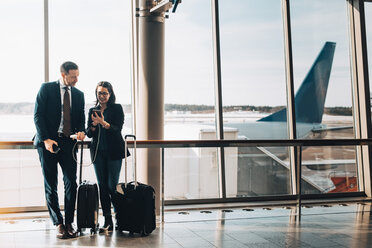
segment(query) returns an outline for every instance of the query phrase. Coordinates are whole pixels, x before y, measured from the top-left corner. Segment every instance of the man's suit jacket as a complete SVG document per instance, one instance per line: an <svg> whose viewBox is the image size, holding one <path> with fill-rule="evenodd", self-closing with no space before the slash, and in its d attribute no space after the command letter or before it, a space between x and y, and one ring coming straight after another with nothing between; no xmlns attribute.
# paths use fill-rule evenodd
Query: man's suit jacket
<svg viewBox="0 0 372 248"><path fill-rule="evenodd" d="M34 146L42 146L44 140L49 139L56 140L61 120L61 99L60 86L58 81L53 82L43 83L38 93L35 104L34 115L34 121L37 133L34 140ZM84 93L74 87L71 87L71 99L72 103L71 108L71 132L74 133L84 131L85 121L85 114L84 110L85 106Z"/></svg>

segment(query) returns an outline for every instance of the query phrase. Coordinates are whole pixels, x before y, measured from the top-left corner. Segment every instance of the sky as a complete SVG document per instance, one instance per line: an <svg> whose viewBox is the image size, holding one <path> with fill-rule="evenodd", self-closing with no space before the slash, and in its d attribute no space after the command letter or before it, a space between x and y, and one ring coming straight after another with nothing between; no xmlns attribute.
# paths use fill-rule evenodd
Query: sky
<svg viewBox="0 0 372 248"><path fill-rule="evenodd" d="M49 0L50 75L48 80L53 81L60 77L59 68L60 64L68 60L75 61L80 67L80 75L77 87L84 92L87 103L94 103L94 88L101 79L113 83L118 102L128 105L131 101L130 1L108 0ZM235 0L233 6L229 0L219 0L220 19L222 82L223 105L286 105L285 87L284 54L281 1L277 0L258 1L252 0ZM179 5L176 13L170 13L165 25L165 103L214 105L214 83L211 4L209 0L185 0ZM351 106L351 84L346 1L332 0L317 0L313 1L297 0L291 2L293 50L295 89L297 89L326 41L336 41L336 49L326 102L326 106ZM43 23L43 0L1 0L0 5L0 31L2 35L0 42L0 70L2 77L2 85L6 84L6 92L0 97L0 102L33 102L44 78ZM371 3L366 3L367 20L372 14ZM367 23L367 34L371 38L372 30ZM372 48L372 39L368 37L368 43Z"/></svg>
<svg viewBox="0 0 372 248"><path fill-rule="evenodd" d="M49 81L54 81L60 78L59 66L65 61L74 61L79 65L80 73L79 81L76 86L85 93L86 103L93 103L95 99L94 91L98 82L104 80L112 83L119 103L127 104L131 102L130 73L130 12L129 1L107 0L103 1L93 0L54 0L49 2L49 40L50 66ZM43 0L31 0L7 1L1 0L0 5L0 29L3 34L0 43L0 66L3 77L2 81L7 83L7 94L2 96L0 102L34 102L37 93L44 80Z"/></svg>

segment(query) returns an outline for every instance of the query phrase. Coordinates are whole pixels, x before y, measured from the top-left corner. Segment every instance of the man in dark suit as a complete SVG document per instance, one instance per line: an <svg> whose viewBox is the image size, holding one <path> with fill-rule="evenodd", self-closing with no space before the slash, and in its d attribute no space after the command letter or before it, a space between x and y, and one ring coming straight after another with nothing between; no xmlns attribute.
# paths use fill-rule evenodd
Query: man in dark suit
<svg viewBox="0 0 372 248"><path fill-rule="evenodd" d="M72 151L76 140L70 138L70 134L76 134L79 141L85 139L84 126L85 119L84 106L85 108L84 94L79 90L74 87L78 80L79 72L78 66L72 62L64 62L60 68L62 77L58 81L43 83L38 93L35 104L34 115L34 121L37 133L34 140L34 144L37 148L44 178L45 195L50 216L53 222L57 227L57 238L67 238L76 236L76 232L72 225L74 218L77 185L76 180L77 165L72 153L77 151ZM57 162L62 168L65 193L64 201L65 215L65 221L63 221L63 217L60 210L57 191L58 179L58 173Z"/></svg>

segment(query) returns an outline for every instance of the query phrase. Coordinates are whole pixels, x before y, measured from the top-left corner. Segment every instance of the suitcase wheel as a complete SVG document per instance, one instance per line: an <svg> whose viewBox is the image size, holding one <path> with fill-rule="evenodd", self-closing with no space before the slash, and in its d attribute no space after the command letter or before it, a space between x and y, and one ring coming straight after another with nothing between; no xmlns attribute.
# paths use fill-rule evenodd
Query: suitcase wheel
<svg viewBox="0 0 372 248"><path fill-rule="evenodd" d="M124 229L122 227L118 226L115 228L118 232L120 232L121 233Z"/></svg>
<svg viewBox="0 0 372 248"><path fill-rule="evenodd" d="M146 232L145 228L144 227L142 231L141 229L140 235L143 236L147 236L150 234Z"/></svg>

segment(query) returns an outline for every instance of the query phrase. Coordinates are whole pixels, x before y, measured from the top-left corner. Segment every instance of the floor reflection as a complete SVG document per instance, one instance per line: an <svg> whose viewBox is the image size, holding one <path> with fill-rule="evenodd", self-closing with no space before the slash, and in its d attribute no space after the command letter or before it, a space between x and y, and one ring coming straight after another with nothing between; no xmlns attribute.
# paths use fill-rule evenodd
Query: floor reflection
<svg viewBox="0 0 372 248"><path fill-rule="evenodd" d="M185 214L175 211L168 211L165 215L165 223L158 223L158 227L150 236L144 237L137 235L132 236L125 232L121 233L115 232L103 234L90 235L89 230L82 236L68 240L58 240L55 236L55 230L48 218L24 218L20 215L11 217L0 214L0 247L135 247L254 247L361 247L372 247L372 220L370 203L353 203L351 204L305 205L300 208L294 206L286 207L246 208L212 209L208 211L192 210ZM103 222L102 215L100 221Z"/></svg>

